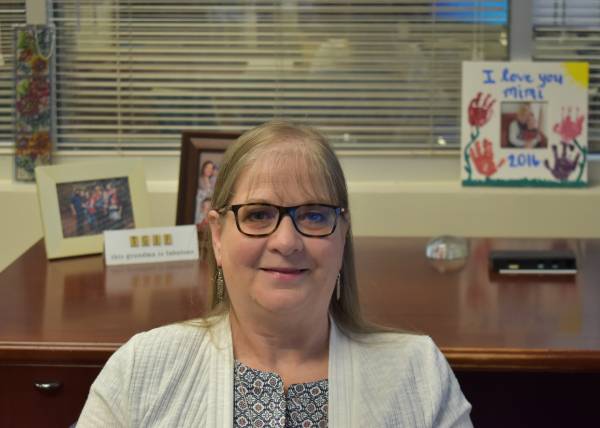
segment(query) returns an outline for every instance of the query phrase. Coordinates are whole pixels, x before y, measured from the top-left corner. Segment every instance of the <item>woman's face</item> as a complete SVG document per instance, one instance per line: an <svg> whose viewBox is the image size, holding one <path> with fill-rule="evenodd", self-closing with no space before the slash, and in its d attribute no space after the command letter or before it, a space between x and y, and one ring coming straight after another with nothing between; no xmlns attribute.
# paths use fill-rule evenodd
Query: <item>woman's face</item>
<svg viewBox="0 0 600 428"><path fill-rule="evenodd" d="M245 312L252 311L291 315L291 312L321 311L326 315L338 273L341 268L345 240L348 224L343 217L339 217L335 233L324 238L306 237L297 232L289 216L284 216L276 230L268 237L251 237L244 235L237 229L233 212L229 210L220 221L217 212L211 211L211 228L217 265L222 267L229 296L234 310L244 308ZM282 167L279 173L261 174L259 164L252 168L253 177L269 176L269 180L250 180L247 172L240 175L230 204L241 204L255 202L263 202L283 206L292 206L310 203L332 203L328 200L307 194L298 187L298 178ZM327 194L317 190L316 194Z"/></svg>
<svg viewBox="0 0 600 428"><path fill-rule="evenodd" d="M209 162L205 164L203 169L202 174L205 177L209 177L213 175L214 169L214 164L211 162Z"/></svg>

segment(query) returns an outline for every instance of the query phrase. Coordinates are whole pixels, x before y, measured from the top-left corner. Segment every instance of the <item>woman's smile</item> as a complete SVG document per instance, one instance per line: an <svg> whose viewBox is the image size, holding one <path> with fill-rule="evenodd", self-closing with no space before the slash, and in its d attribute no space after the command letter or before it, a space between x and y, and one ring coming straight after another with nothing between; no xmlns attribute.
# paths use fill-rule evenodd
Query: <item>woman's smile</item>
<svg viewBox="0 0 600 428"><path fill-rule="evenodd" d="M295 281L299 279L304 277L310 270L303 268L276 267L275 267L264 267L258 269L270 275L273 279L285 281Z"/></svg>

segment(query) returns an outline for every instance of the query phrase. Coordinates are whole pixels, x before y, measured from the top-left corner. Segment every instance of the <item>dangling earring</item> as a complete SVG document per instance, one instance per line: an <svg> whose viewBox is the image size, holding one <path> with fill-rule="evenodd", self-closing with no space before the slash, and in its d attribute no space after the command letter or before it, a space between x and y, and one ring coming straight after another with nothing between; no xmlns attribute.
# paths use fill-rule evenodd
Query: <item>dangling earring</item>
<svg viewBox="0 0 600 428"><path fill-rule="evenodd" d="M342 273L338 272L336 283L336 300L340 301L341 291L341 274Z"/></svg>
<svg viewBox="0 0 600 428"><path fill-rule="evenodd" d="M219 303L223 301L224 295L224 278L222 268L217 268L216 279L216 299L217 303Z"/></svg>

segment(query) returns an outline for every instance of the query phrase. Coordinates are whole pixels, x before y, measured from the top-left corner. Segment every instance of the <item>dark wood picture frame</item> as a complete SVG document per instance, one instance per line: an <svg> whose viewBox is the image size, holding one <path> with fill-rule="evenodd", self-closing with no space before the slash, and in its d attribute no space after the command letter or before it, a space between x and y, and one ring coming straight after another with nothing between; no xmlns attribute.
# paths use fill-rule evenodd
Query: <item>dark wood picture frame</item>
<svg viewBox="0 0 600 428"><path fill-rule="evenodd" d="M199 161L203 153L224 153L227 147L237 139L241 134L236 132L214 131L183 131L181 139L181 151L177 206L176 221L176 225L195 224L196 196L198 188L198 179L200 172Z"/></svg>

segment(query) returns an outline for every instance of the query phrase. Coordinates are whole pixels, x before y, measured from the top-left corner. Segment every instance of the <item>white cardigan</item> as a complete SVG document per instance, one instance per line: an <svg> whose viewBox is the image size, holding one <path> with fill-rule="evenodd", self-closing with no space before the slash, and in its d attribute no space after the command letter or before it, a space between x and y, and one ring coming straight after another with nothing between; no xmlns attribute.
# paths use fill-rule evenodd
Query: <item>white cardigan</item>
<svg viewBox="0 0 600 428"><path fill-rule="evenodd" d="M233 427L233 384L234 362L229 317L224 317L209 329L181 324L166 326L136 335L111 357L92 386L77 427ZM363 341L353 340L342 334L333 322L330 333L328 425L333 428L364 427L472 427L469 415L471 406L465 399L455 378L445 359L429 337L424 336L389 333L370 335Z"/></svg>

